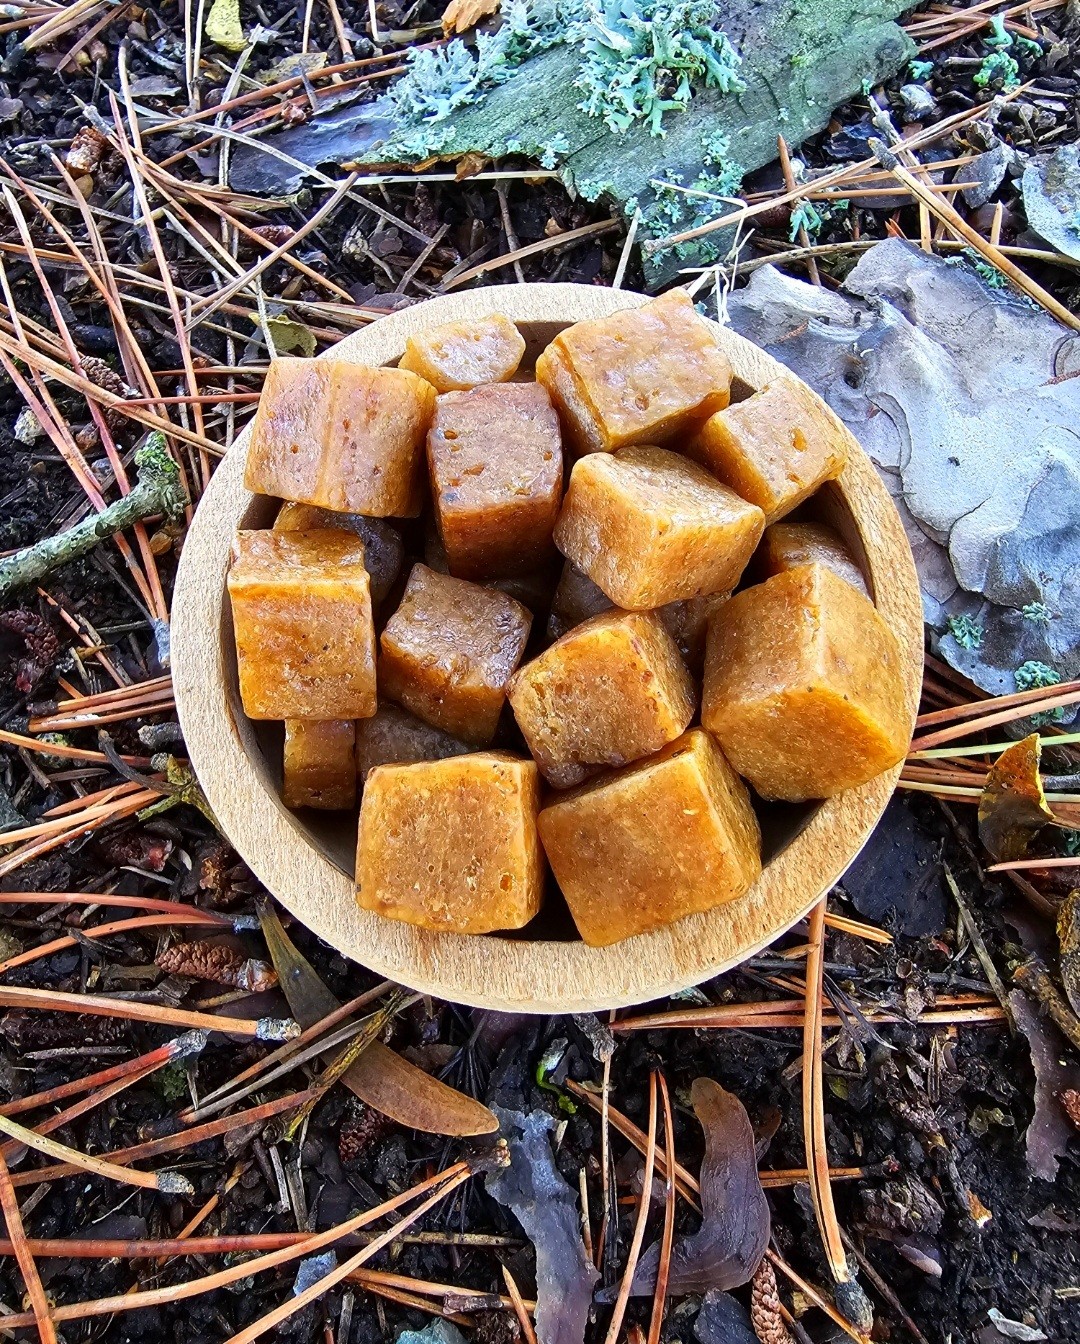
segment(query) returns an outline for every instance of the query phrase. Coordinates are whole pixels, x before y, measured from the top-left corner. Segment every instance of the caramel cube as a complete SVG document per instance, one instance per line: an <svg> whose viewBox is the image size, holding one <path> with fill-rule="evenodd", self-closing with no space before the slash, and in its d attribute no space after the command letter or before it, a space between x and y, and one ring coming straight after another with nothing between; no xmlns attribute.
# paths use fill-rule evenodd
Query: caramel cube
<svg viewBox="0 0 1080 1344"><path fill-rule="evenodd" d="M606 595L587 575L571 562L566 560L552 599L547 630L550 639L558 639L569 630L591 617L611 609L614 605Z"/></svg>
<svg viewBox="0 0 1080 1344"><path fill-rule="evenodd" d="M245 712L250 719L355 719L369 717L376 710L374 627L363 543L348 533L330 529L305 532L241 531L237 536L228 584L232 608L241 698Z"/></svg>
<svg viewBox="0 0 1080 1344"><path fill-rule="evenodd" d="M418 762L439 760L468 753L471 748L392 703L382 703L373 717L357 722L355 735L356 769L362 782L376 766L390 764L413 764Z"/></svg>
<svg viewBox="0 0 1080 1344"><path fill-rule="evenodd" d="M761 536L765 519L760 509L739 497L698 465L668 450L652 447L624 448L613 454L590 454L575 463L554 536L559 549L619 607L637 611L733 589Z"/></svg>
<svg viewBox="0 0 1080 1344"><path fill-rule="evenodd" d="M379 765L367 778L361 806L356 869L358 901L363 908L434 931L477 934L524 927L539 910L543 896L544 862L535 827L541 792L536 764L502 753L477 753L444 760L404 765Z"/></svg>
<svg viewBox="0 0 1080 1344"><path fill-rule="evenodd" d="M768 577L805 564L821 563L869 597L869 590L865 579L849 549L835 530L823 524L808 522L803 523L781 522L766 527L756 558L759 571L763 577Z"/></svg>
<svg viewBox="0 0 1080 1344"><path fill-rule="evenodd" d="M712 415L686 445L686 451L742 497L762 508L771 524L809 497L824 481L839 476L846 461L847 448L843 426L828 407L804 384L790 376L778 377L748 399Z"/></svg>
<svg viewBox="0 0 1080 1344"><path fill-rule="evenodd" d="M493 384L439 396L426 445L437 524L452 575L480 579L529 571L553 552L552 531L561 501L563 468L559 422L546 390L537 383Z"/></svg>
<svg viewBox="0 0 1080 1344"><path fill-rule="evenodd" d="M514 323L503 314L496 313L466 321L450 322L409 337L398 367L411 371L428 381L439 393L469 389L482 384L507 382L517 370L525 350L525 342Z"/></svg>
<svg viewBox="0 0 1080 1344"><path fill-rule="evenodd" d="M709 734L693 728L654 756L586 784L542 809L538 822L542 844L583 940L591 946L604 946L741 897L761 874L760 832L747 790Z"/></svg>
<svg viewBox="0 0 1080 1344"><path fill-rule="evenodd" d="M576 785L600 768L624 765L654 752L682 734L694 716L696 701L690 677L676 645L657 613L611 611L578 625L513 676L507 696L528 746L548 782L560 788Z"/></svg>
<svg viewBox="0 0 1080 1344"><path fill-rule="evenodd" d="M471 744L487 745L494 737L509 681L525 649L532 617L526 608L502 592L438 573L419 563L412 570L400 605L380 637L379 684L383 693L434 726Z"/></svg>
<svg viewBox="0 0 1080 1344"><path fill-rule="evenodd" d="M435 393L430 384L405 369L367 367L343 361L283 357L272 360L252 427L244 483L252 491L345 512L376 516L412 517L420 513L423 495L423 444L434 407Z"/></svg>
<svg viewBox="0 0 1080 1344"><path fill-rule="evenodd" d="M547 387L562 418L569 448L577 455L600 451L609 452L630 444L665 444L728 404L732 370L712 327L697 314L689 294L677 288L639 308L623 310L605 318L579 322L560 333L536 360L536 378Z"/></svg>
<svg viewBox="0 0 1080 1344"><path fill-rule="evenodd" d="M354 806L356 798L356 767L354 749L354 723L350 720L288 720L285 724L285 738L283 762L283 800L287 807L329 810L348 810Z"/></svg>
<svg viewBox="0 0 1080 1344"><path fill-rule="evenodd" d="M352 532L364 542L365 564L370 576L372 601L377 605L383 601L400 574L404 559L404 546L398 531L380 518L370 518L354 513L340 513L310 505L288 501L281 506L273 525L273 530L289 532L331 528Z"/></svg>
<svg viewBox="0 0 1080 1344"><path fill-rule="evenodd" d="M729 760L763 797L796 801L826 797L864 783L903 760L910 737L898 642L869 600L823 564L817 563L787 570L734 596L716 613L710 625L705 664L702 724L715 734Z"/></svg>

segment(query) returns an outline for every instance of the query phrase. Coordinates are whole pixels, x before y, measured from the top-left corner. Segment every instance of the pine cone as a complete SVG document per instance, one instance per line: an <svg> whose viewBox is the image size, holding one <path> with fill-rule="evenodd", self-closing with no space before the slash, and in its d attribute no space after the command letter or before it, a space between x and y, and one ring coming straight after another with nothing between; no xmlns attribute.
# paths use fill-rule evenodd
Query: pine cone
<svg viewBox="0 0 1080 1344"><path fill-rule="evenodd" d="M134 398L138 394L103 359L90 355L80 355L80 363L86 378L102 389L124 399ZM125 423L126 418L119 410L107 407L102 409L104 418L110 430L115 431Z"/></svg>
<svg viewBox="0 0 1080 1344"><path fill-rule="evenodd" d="M780 1303L775 1275L771 1264L767 1258L763 1257L752 1279L751 1320L754 1331L762 1344L795 1344L781 1313Z"/></svg>
<svg viewBox="0 0 1080 1344"><path fill-rule="evenodd" d="M380 1112L360 1101L353 1101L339 1131L338 1150L341 1161L346 1164L360 1158L368 1147L383 1137L391 1127L389 1119Z"/></svg>
<svg viewBox="0 0 1080 1344"><path fill-rule="evenodd" d="M206 980L255 993L271 988L277 983L276 973L267 963L245 956L229 945L207 941L179 942L167 949L156 958L157 967L171 975L180 975L200 980Z"/></svg>
<svg viewBox="0 0 1080 1344"><path fill-rule="evenodd" d="M94 172L105 152L108 144L106 137L93 126L85 125L77 132L65 157L65 164L74 177Z"/></svg>
<svg viewBox="0 0 1080 1344"><path fill-rule="evenodd" d="M1073 1089L1066 1089L1060 1095L1060 1100L1067 1115L1075 1126L1080 1130L1080 1091Z"/></svg>

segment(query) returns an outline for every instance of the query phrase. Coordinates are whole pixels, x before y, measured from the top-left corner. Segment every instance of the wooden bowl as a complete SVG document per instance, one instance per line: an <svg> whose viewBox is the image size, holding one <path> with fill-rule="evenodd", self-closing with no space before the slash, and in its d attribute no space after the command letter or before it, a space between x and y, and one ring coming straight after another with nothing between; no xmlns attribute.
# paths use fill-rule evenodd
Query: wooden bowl
<svg viewBox="0 0 1080 1344"><path fill-rule="evenodd" d="M662 997L725 971L763 948L806 914L856 857L890 798L901 767L820 804L772 809L763 820L768 863L756 885L741 900L601 949L577 941L431 933L360 909L353 894L355 821L298 819L280 800L280 728L248 721L241 709L226 581L232 539L237 529L270 525L275 505L248 492L242 483L248 436L245 431L221 462L199 505L185 542L172 605L172 657L176 704L192 764L222 827L251 870L294 916L345 955L408 987L461 1003L502 1010L556 1013L614 1008ZM844 475L816 496L823 516L841 530L863 567L881 613L902 644L905 704L914 721L921 677L923 637L919 589L911 553L897 512L867 457L852 437ZM575 284L525 284L481 288L420 303L348 336L328 353L369 366L396 363L410 334L447 321L502 311L518 324L528 344L524 370L558 331L578 320L601 317L648 301L640 294ZM755 345L719 326L716 331L745 393L775 376L782 367Z"/></svg>

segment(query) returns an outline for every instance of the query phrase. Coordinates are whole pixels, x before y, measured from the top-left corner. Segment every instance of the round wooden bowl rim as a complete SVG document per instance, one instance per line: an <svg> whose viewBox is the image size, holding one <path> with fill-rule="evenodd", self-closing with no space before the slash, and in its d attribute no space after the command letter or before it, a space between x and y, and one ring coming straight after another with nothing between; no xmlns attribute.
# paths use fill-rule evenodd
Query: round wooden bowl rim
<svg viewBox="0 0 1080 1344"><path fill-rule="evenodd" d="M661 998L729 969L758 952L803 917L857 856L892 794L901 767L822 803L799 833L772 859L751 891L737 901L607 947L426 932L359 908L352 879L318 849L256 772L249 753L256 749L250 726L230 692L221 634L231 539L253 500L242 479L248 437L244 431L218 466L189 527L177 575L172 616L172 662L177 709L193 767L225 833L254 873L293 915L339 951L389 979L448 1000L496 1010L553 1013L609 1009ZM561 326L645 303L646 295L570 283L484 287L425 301L351 334L327 352L335 358L379 366L401 357L407 336L433 325L499 311L523 326ZM923 627L918 581L900 518L869 459L849 434L850 458L838 486L863 544L878 609L902 644L905 703L914 722L922 673ZM737 375L755 388L785 370L775 359L725 327L715 327Z"/></svg>

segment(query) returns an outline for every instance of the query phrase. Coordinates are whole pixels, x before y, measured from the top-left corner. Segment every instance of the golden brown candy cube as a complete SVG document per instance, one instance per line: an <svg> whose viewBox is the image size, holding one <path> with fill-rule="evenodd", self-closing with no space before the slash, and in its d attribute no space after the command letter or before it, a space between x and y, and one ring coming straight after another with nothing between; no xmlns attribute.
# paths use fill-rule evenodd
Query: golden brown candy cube
<svg viewBox="0 0 1080 1344"><path fill-rule="evenodd" d="M435 392L429 383L404 369L367 367L338 360L282 357L272 360L252 427L244 483L252 491L340 511L375 516L413 517L421 511L424 480L423 444L434 408Z"/></svg>
<svg viewBox="0 0 1080 1344"><path fill-rule="evenodd" d="M312 808L326 810L348 810L354 806L356 799L356 768L354 748L355 724L350 720L288 720L285 724L285 738L283 762L283 800L289 808Z"/></svg>
<svg viewBox="0 0 1080 1344"><path fill-rule="evenodd" d="M864 783L903 760L909 742L911 725L905 704L899 643L869 600L824 565L816 563L788 570L734 596L717 613L710 624L705 665L702 724L717 736L730 762L765 798L795 801L826 797Z"/></svg>
<svg viewBox="0 0 1080 1344"><path fill-rule="evenodd" d="M823 524L813 523L780 522L767 527L756 557L758 569L763 577L768 577L808 563L821 563L869 597L869 592L866 581L851 552L835 530Z"/></svg>
<svg viewBox="0 0 1080 1344"><path fill-rule="evenodd" d="M638 611L733 589L761 537L765 519L760 509L739 497L698 465L664 448L624 448L613 454L591 454L577 461L554 533L558 548L619 607Z"/></svg>
<svg viewBox="0 0 1080 1344"><path fill-rule="evenodd" d="M541 795L536 764L503 753L477 753L434 762L378 766L367 777L361 805L356 871L358 901L363 908L434 931L477 934L524 927L539 910L543 896L544 862L535 824Z"/></svg>
<svg viewBox="0 0 1080 1344"><path fill-rule="evenodd" d="M665 444L728 404L732 371L713 328L697 314L689 294L677 288L639 308L628 309L600 319L579 322L560 333L537 359L536 376L548 389L563 421L567 445L575 454L614 450L630 444Z"/></svg>
<svg viewBox="0 0 1080 1344"><path fill-rule="evenodd" d="M340 513L310 505L288 501L281 506L273 525L274 531L303 531L329 528L350 531L364 542L366 564L371 580L372 601L377 605L384 600L400 573L404 558L404 546L398 532L384 520L351 513Z"/></svg>
<svg viewBox="0 0 1080 1344"><path fill-rule="evenodd" d="M531 571L553 553L552 531L561 501L563 466L559 422L545 388L535 383L489 385L439 396L426 445L436 518L451 573L460 577L484 579Z"/></svg>
<svg viewBox="0 0 1080 1344"><path fill-rule="evenodd" d="M606 945L742 897L761 873L760 832L747 790L708 733L693 728L654 756L586 784L542 809L538 822L542 844L584 942L595 947Z"/></svg>
<svg viewBox="0 0 1080 1344"><path fill-rule="evenodd" d="M801 382L790 376L780 376L746 400L714 414L686 444L686 451L745 499L761 507L770 523L786 514L813 493L825 481L840 475L848 455L844 428L832 411Z"/></svg>
<svg viewBox="0 0 1080 1344"><path fill-rule="evenodd" d="M555 640L583 621L612 608L614 604L593 581L570 561L566 559L551 604L547 632L550 639Z"/></svg>
<svg viewBox="0 0 1080 1344"><path fill-rule="evenodd" d="M695 692L681 655L658 613L614 611L600 614L577 626L513 676L507 695L524 738L547 781L559 788L574 786L601 768L621 766L657 751L685 731L696 710Z"/></svg>
<svg viewBox="0 0 1080 1344"><path fill-rule="evenodd" d="M446 758L470 752L470 747L392 703L382 703L373 717L357 722L355 738L357 772L362 782L376 766L390 764L409 764Z"/></svg>
<svg viewBox="0 0 1080 1344"><path fill-rule="evenodd" d="M505 315L497 313L464 321L450 322L409 337L398 367L412 371L430 383L441 393L472 388L482 384L506 382L515 374L525 350L525 342L517 328Z"/></svg>
<svg viewBox="0 0 1080 1344"><path fill-rule="evenodd" d="M363 542L348 533L330 529L298 533L256 531L238 532L228 584L232 607L241 698L246 715L253 719L358 719L373 715L376 707L374 629Z"/></svg>
<svg viewBox="0 0 1080 1344"><path fill-rule="evenodd" d="M533 618L525 607L502 592L433 571L419 563L412 569L400 606L388 622L380 639L379 682L380 691L435 727L474 745L488 745L494 736L505 698L506 686L524 651Z"/></svg>

